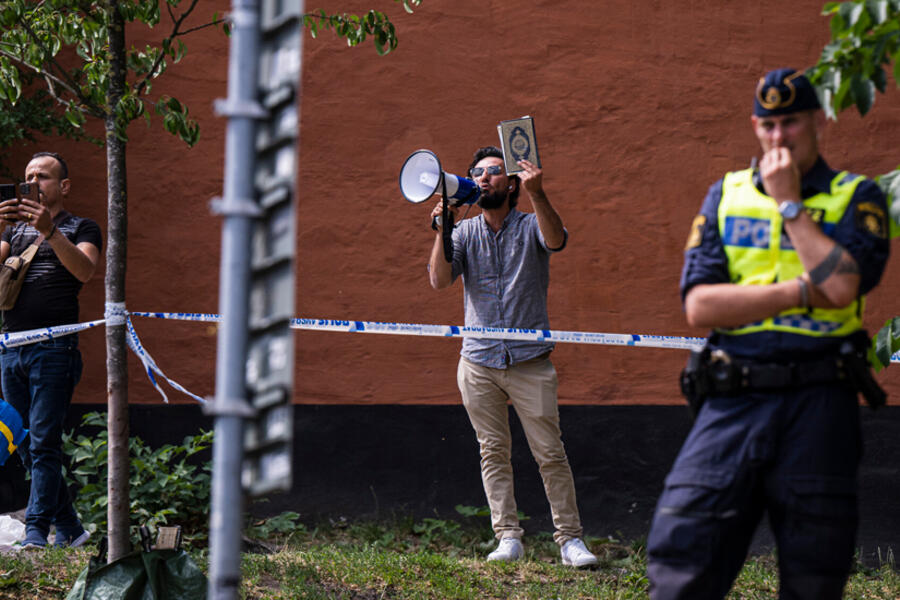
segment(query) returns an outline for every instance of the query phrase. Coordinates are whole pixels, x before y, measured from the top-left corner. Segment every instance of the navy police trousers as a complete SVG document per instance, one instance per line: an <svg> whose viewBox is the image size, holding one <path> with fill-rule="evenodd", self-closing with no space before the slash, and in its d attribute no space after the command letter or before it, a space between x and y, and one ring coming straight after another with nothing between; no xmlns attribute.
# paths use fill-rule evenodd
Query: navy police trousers
<svg viewBox="0 0 900 600"><path fill-rule="evenodd" d="M808 388L707 399L665 482L665 487L657 505L648 540L648 573L652 600L724 598L743 565L752 536L765 511L777 542L782 599L838 599L842 594L854 556L857 524L857 469L862 451L857 394L836 384Z"/></svg>

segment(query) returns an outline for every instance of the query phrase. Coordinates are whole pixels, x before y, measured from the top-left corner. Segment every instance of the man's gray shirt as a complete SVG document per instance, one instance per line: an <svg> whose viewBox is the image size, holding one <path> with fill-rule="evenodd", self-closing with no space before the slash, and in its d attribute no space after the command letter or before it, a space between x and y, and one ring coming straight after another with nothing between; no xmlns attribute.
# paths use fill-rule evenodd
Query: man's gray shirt
<svg viewBox="0 0 900 600"><path fill-rule="evenodd" d="M462 274L464 287L465 322L466 327L513 328L542 330L549 329L547 302L550 254L565 247L568 237L566 230L564 244L558 249L548 249L534 214L518 212L514 207L507 216L500 230L494 234L482 215L461 221L453 232L454 251L452 269L452 281ZM518 340L507 340L465 337L463 341L461 355L474 363L494 368L503 368L544 354L553 349L554 343Z"/></svg>

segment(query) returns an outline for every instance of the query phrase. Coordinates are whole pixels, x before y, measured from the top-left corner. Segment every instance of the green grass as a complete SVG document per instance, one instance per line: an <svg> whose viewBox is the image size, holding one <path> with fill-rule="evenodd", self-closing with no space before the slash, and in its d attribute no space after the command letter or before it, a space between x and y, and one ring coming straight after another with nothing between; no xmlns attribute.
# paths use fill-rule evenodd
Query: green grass
<svg viewBox="0 0 900 600"><path fill-rule="evenodd" d="M646 580L642 571L615 568L592 571L577 571L543 560L533 558L514 564L485 563L480 557L452 557L429 549L406 552L388 551L368 545L355 547L341 544L310 546L302 550L286 550L273 555L248 557L244 564L246 598L410 598L458 599L523 598L646 598Z"/></svg>
<svg viewBox="0 0 900 600"><path fill-rule="evenodd" d="M483 558L495 543L488 528L471 518L459 522L436 519L415 520L406 518L384 523L368 521L327 523L311 529L283 517L278 520L255 522L248 531L267 534L266 544L275 552L243 554L241 598L248 600L325 599L367 600L538 599L620 599L647 598L646 560L641 540L627 544L608 539L588 538L587 543L600 560L599 569L582 571L560 566L558 550L547 532L525 537L526 559L512 564L486 563ZM71 550L48 549L0 557L0 600L63 600L95 547ZM900 599L900 577L894 568L892 552L880 553L882 564L876 568L857 564L844 596L853 599ZM776 597L778 585L776 561L772 554L750 558L735 584L729 599L770 599ZM206 547L190 550L195 562L206 571L208 559Z"/></svg>
<svg viewBox="0 0 900 600"><path fill-rule="evenodd" d="M10 555L0 555L0 600L64 599L80 572L87 564L92 549L65 549L48 547L40 550L29 550Z"/></svg>

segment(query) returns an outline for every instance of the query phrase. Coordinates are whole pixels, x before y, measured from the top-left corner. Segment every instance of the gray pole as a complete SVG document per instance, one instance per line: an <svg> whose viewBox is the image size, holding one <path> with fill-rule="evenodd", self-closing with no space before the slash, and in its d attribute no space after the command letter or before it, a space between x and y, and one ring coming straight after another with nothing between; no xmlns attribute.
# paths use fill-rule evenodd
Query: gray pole
<svg viewBox="0 0 900 600"><path fill-rule="evenodd" d="M215 415L215 431L210 528L210 556L208 598L212 600L232 600L237 598L240 582L242 517L244 504L241 480L244 418L253 414L247 401L246 363L248 344L249 285L252 228L258 213L255 197L254 181L256 120L266 115L258 104L259 7L257 0L232 0L228 96L225 102L217 102L217 112L228 117L224 179L224 198L214 209L224 216L222 235L219 296L221 321L217 341L216 396L210 411Z"/></svg>

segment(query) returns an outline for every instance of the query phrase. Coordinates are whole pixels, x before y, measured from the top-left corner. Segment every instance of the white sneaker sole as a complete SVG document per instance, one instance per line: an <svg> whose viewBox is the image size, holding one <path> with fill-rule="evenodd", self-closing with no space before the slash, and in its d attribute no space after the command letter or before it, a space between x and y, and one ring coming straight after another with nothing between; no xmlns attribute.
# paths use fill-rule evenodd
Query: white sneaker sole
<svg viewBox="0 0 900 600"><path fill-rule="evenodd" d="M488 562L514 562L522 559L522 556L506 557L493 557L488 556L486 560Z"/></svg>
<svg viewBox="0 0 900 600"><path fill-rule="evenodd" d="M69 543L59 543L54 540L54 546L68 548L76 548L81 546L85 544L90 537L90 533L85 530L82 534L73 540Z"/></svg>
<svg viewBox="0 0 900 600"><path fill-rule="evenodd" d="M563 564L565 566L571 566L578 569L594 567L598 565L598 561L594 560L595 561L583 561L578 563L571 561L565 561L564 559Z"/></svg>
<svg viewBox="0 0 900 600"><path fill-rule="evenodd" d="M70 543L68 547L72 548L76 548L82 546L90 537L90 533L85 530L81 535Z"/></svg>

